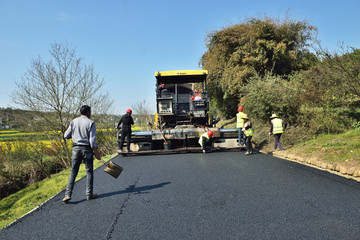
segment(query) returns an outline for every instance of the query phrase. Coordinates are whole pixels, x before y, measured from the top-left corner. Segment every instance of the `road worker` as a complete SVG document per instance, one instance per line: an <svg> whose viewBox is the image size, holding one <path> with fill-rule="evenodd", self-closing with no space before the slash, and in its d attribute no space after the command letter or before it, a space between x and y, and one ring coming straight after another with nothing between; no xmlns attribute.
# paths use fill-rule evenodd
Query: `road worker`
<svg viewBox="0 0 360 240"><path fill-rule="evenodd" d="M97 194L93 194L93 163L94 155L99 161L101 158L96 141L96 127L94 121L90 120L91 114L91 107L87 105L83 105L80 109L81 116L72 120L69 126L64 135L64 138L68 140L68 139L72 138L73 143L72 154L72 165L67 187L65 192L65 196L62 201L67 204L71 199L72 194L76 177L77 177L80 165L83 161L85 163L87 175L86 188L86 199L89 200L97 198Z"/></svg>
<svg viewBox="0 0 360 240"><path fill-rule="evenodd" d="M282 134L286 128L287 127L287 123L281 119L275 114L272 114L271 118L270 116L271 122L271 123L269 135L274 134L275 141L274 150L276 150L278 146L280 148L278 149L282 152L283 148L280 142L280 138Z"/></svg>
<svg viewBox="0 0 360 240"><path fill-rule="evenodd" d="M213 133L210 129L209 131L207 131L201 135L198 142L202 148L203 153L206 153L206 150L210 148L211 149Z"/></svg>
<svg viewBox="0 0 360 240"><path fill-rule="evenodd" d="M121 136L119 148L117 151L117 152L121 153L124 143L125 137L127 137L127 152L131 152L130 148L131 138L131 132L132 134L131 125L135 124L134 123L132 116L131 118L132 112L132 110L131 109L127 109L126 114L122 116L117 126L117 129L121 129Z"/></svg>
<svg viewBox="0 0 360 240"><path fill-rule="evenodd" d="M248 155L253 153L253 150L251 140L253 135L253 131L252 124L250 121L248 116L246 115L248 114L245 114L241 117L244 121L244 125L243 123L242 131L244 134L244 139L246 147L246 153L244 154Z"/></svg>
<svg viewBox="0 0 360 240"><path fill-rule="evenodd" d="M238 128L238 142L239 146L243 145L244 143L244 137L242 129L243 128L244 120L242 117L242 116L246 115L243 111L243 107L241 106L239 107L238 108L238 113L236 115L237 123L236 128Z"/></svg>

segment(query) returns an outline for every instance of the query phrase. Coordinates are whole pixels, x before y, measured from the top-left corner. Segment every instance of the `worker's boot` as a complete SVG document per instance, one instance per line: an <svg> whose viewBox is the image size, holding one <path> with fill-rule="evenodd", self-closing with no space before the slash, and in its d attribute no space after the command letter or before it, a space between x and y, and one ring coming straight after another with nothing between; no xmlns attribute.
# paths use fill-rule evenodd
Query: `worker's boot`
<svg viewBox="0 0 360 240"><path fill-rule="evenodd" d="M71 199L71 197L67 196L65 196L62 201L65 203L68 203Z"/></svg>
<svg viewBox="0 0 360 240"><path fill-rule="evenodd" d="M93 194L89 196L87 196L87 200L97 199L95 198L97 198L97 194Z"/></svg>

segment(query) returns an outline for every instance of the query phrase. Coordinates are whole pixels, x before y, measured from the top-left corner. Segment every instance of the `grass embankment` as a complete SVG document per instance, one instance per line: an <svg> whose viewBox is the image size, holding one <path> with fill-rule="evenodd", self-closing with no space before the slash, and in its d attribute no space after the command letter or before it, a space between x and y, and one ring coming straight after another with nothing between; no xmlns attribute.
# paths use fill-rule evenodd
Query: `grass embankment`
<svg viewBox="0 0 360 240"><path fill-rule="evenodd" d="M61 191L66 188L70 172L70 168L53 175L49 178L45 179L26 188L1 200L0 201L0 229L6 226L38 206ZM80 168L77 180L81 179L82 177L86 176L86 171L83 163ZM94 169L102 166L102 162L94 159ZM104 160L107 161L113 157L113 155L110 155L103 157Z"/></svg>
<svg viewBox="0 0 360 240"><path fill-rule="evenodd" d="M307 141L302 143L296 144L292 147L283 152L288 155L291 156L297 156L298 158L309 159L314 159L329 163L334 163L341 164L348 167L357 167L360 171L360 129L356 129L354 130L350 130L344 133L335 135L320 135L315 139Z"/></svg>
<svg viewBox="0 0 360 240"><path fill-rule="evenodd" d="M284 151L274 151L274 137L268 135L268 127L264 127L259 129L254 135L254 141L259 150L265 153L299 162L303 164L309 164L325 170L335 171L346 177L351 177L360 182L360 129L355 129L339 134L324 134L317 136L312 136L304 134L307 129L294 128L290 128L285 131L281 138L281 141Z"/></svg>

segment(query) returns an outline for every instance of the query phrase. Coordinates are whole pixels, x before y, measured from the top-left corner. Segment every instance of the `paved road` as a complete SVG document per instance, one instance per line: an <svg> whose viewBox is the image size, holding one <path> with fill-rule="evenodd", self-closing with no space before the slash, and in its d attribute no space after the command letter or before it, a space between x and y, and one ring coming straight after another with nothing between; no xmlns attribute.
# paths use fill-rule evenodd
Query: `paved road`
<svg viewBox="0 0 360 240"><path fill-rule="evenodd" d="M360 239L360 183L305 166L263 154L256 154L246 157L243 152L214 152L207 154L198 153L124 157L118 156L112 161L123 166L125 170L118 179L114 179L100 169L95 172L95 192L99 194L99 199L85 202L85 182L83 178L76 183L72 200L69 204L62 204L63 191L36 211L28 215L10 227L0 231L0 240L15 239L171 239L311 239Z"/></svg>

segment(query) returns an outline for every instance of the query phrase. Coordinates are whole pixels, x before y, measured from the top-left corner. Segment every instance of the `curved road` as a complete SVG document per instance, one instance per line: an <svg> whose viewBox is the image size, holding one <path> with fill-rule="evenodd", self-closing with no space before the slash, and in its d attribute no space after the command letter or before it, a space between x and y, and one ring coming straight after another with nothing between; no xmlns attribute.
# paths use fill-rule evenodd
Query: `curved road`
<svg viewBox="0 0 360 240"><path fill-rule="evenodd" d="M91 201L85 201L85 178L75 183L74 194L69 205L60 202L64 195L64 190L35 211L10 226L0 231L0 240L15 239L141 239L302 239L360 239L360 183L319 170L260 153L245 157L244 152L213 152L206 154L202 153L117 157L112 160L125 168L119 179L114 179L105 173L102 167L95 172L95 192L100 197Z"/></svg>

